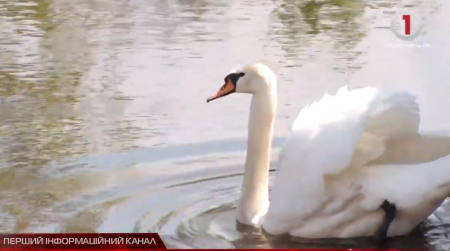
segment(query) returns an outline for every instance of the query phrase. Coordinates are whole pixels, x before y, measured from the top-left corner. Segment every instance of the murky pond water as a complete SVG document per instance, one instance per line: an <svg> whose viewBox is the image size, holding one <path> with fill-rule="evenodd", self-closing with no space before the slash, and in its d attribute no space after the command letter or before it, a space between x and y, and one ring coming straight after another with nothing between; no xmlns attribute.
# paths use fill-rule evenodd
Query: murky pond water
<svg viewBox="0 0 450 251"><path fill-rule="evenodd" d="M238 95L207 105L204 100L220 86L226 73L237 66L257 61L265 62L275 70L279 79L279 105L275 132L273 164L275 170L278 149L293 120L303 106L322 96L325 91L333 93L341 86L382 86L394 89L406 89L419 96L423 129L450 129L450 117L445 115L450 104L450 59L448 38L450 33L446 18L450 12L450 3L445 0L407 1L317 0L279 0L267 1L245 0L127 0L123 1L99 0L0 0L0 231L8 232L160 232L171 247L262 247L375 247L368 239L309 241L285 238L267 239L255 230L243 230L235 226L234 210L240 189L245 153L249 97ZM442 206L414 235L390 240L389 247L449 249L450 203ZM402 6L419 10L426 18L426 28L414 43L430 44L425 48L402 48L402 42L388 29L392 14Z"/></svg>

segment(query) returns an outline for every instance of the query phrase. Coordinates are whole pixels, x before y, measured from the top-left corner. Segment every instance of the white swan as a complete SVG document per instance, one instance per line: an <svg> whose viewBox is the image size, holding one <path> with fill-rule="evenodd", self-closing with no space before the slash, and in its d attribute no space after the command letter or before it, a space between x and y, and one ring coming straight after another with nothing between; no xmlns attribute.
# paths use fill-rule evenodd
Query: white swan
<svg viewBox="0 0 450 251"><path fill-rule="evenodd" d="M390 92L368 87L350 91L345 86L334 96L325 95L322 100L302 109L295 121L281 151L276 177L272 188L269 208L269 173L270 149L277 103L276 78L274 73L264 64L252 64L225 76L225 83L216 94L207 100L208 102L235 92L252 94L248 131L248 149L241 193L237 208L237 221L243 224L253 225L262 224L263 230L272 235L289 234L293 236L307 238L344 238L370 236L381 238L408 234L437 208L450 193L450 137L430 134L419 134L420 114L414 96L404 92Z"/></svg>

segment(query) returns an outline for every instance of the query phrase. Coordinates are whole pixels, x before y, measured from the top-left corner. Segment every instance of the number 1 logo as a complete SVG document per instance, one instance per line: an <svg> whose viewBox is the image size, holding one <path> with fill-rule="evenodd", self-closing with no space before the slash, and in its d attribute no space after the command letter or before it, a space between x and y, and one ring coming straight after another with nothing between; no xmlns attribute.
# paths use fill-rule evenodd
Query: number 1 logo
<svg viewBox="0 0 450 251"><path fill-rule="evenodd" d="M423 18L419 15L410 11L398 11L394 16L391 23L391 29L395 35L399 38L403 40L412 40L419 35L424 25Z"/></svg>
<svg viewBox="0 0 450 251"><path fill-rule="evenodd" d="M404 22L405 28L405 35L410 35L411 31L411 16L409 15L403 15L403 19L405 23Z"/></svg>

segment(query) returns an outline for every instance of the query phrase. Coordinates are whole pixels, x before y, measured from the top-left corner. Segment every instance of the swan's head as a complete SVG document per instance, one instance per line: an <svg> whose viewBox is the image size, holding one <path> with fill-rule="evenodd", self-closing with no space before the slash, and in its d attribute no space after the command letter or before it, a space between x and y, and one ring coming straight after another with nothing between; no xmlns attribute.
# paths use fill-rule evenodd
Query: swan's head
<svg viewBox="0 0 450 251"><path fill-rule="evenodd" d="M233 93L242 93L253 94L261 93L274 92L276 87L276 79L275 75L271 69L267 66L260 63L250 65L246 66L241 69L235 70L225 76L224 81L225 82L221 87L214 95L207 99L207 102L226 96Z"/></svg>

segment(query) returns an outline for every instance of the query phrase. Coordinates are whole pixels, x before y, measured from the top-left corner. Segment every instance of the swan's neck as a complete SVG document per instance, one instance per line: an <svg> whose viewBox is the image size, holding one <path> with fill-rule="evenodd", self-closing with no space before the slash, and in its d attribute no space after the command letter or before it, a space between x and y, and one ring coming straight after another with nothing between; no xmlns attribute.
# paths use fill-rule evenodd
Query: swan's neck
<svg viewBox="0 0 450 251"><path fill-rule="evenodd" d="M276 91L270 91L254 94L251 102L249 123L248 128L248 137L247 154L245 166L245 170L240 199L237 206L237 220L241 223L249 225L259 224L261 219L267 212L269 204L268 192L269 184L269 173L271 145L276 107L277 100Z"/></svg>

